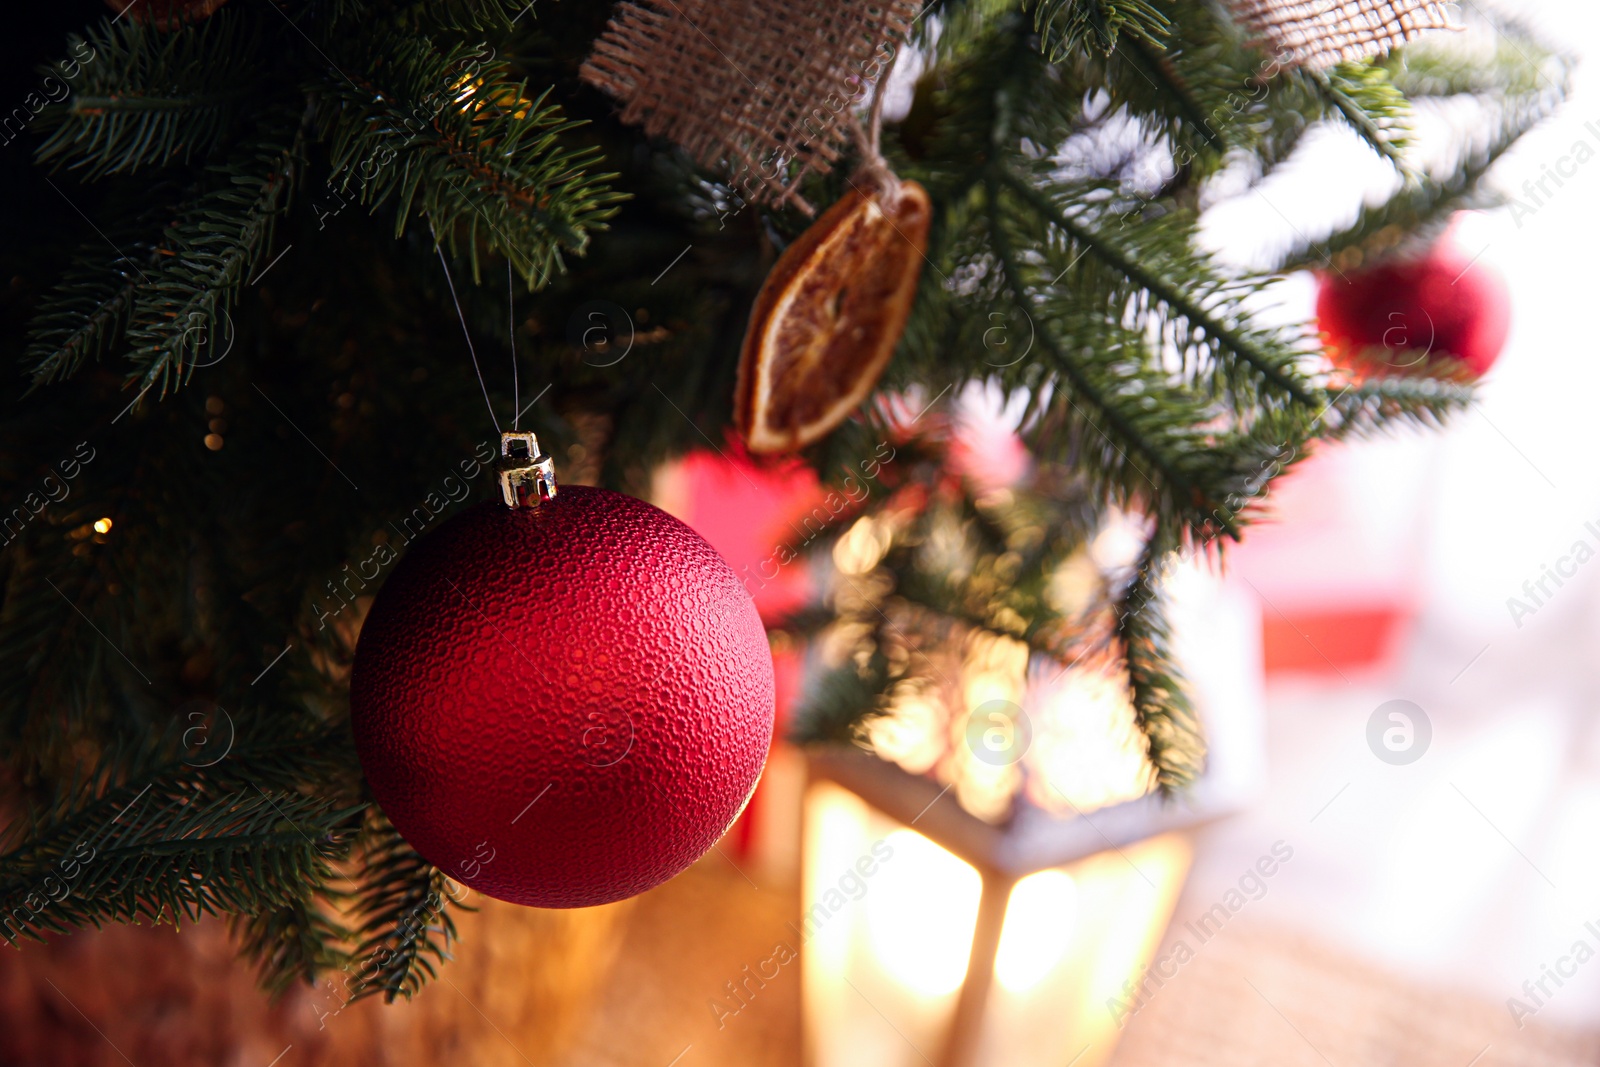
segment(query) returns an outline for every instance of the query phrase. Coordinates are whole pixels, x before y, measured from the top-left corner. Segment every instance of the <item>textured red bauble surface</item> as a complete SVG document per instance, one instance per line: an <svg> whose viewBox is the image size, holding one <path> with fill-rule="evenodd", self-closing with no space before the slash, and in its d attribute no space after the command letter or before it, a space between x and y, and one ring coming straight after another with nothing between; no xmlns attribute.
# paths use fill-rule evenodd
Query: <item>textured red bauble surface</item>
<svg viewBox="0 0 1600 1067"><path fill-rule="evenodd" d="M593 906L634 895L675 876L714 845L746 804L765 761L773 727L774 687L770 647L751 597L716 551L688 526L647 503L602 489L571 485L537 507L512 509L490 502L465 511L416 543L380 591L362 628L351 683L351 713L358 753L376 801L401 834L431 863L467 885L499 899L541 907Z"/></svg>
<svg viewBox="0 0 1600 1067"><path fill-rule="evenodd" d="M1405 374L1444 354L1456 357L1473 377L1483 376L1500 354L1509 329L1510 303L1508 287L1499 273L1462 252L1448 234L1422 258L1389 260L1357 271L1322 276L1315 310L1329 358L1360 377Z"/></svg>

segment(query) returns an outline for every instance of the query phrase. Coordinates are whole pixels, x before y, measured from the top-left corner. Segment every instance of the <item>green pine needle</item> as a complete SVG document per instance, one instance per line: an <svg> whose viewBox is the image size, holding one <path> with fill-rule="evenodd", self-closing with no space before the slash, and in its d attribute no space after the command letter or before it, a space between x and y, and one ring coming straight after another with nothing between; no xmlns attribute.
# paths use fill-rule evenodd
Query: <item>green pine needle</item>
<svg viewBox="0 0 1600 1067"><path fill-rule="evenodd" d="M462 907L452 894L456 892L445 875L422 859L380 815L376 815L364 840L353 895L360 916L355 933L357 943L347 968L344 985L352 999L381 994L391 1003L398 995L408 999L436 974L435 968L450 959L449 945L457 936L451 909Z"/></svg>
<svg viewBox="0 0 1600 1067"><path fill-rule="evenodd" d="M263 72L262 36L255 18L229 8L200 23L175 32L161 31L133 18L100 24L83 37L68 38L73 55L87 55L68 101L42 111L39 123L50 132L35 157L53 170L74 172L87 181L149 168L204 160L231 135L254 102L244 86Z"/></svg>
<svg viewBox="0 0 1600 1067"><path fill-rule="evenodd" d="M1090 47L1108 55L1118 47L1120 34L1159 49L1171 28L1168 18L1147 0L1041 0L1034 8L1035 29L1043 36L1047 53L1056 60L1071 52Z"/></svg>
<svg viewBox="0 0 1600 1067"><path fill-rule="evenodd" d="M208 188L180 209L176 220L167 227L151 270L142 273L127 334L131 346L128 382L142 393L156 390L159 396L186 383L198 363L217 360L230 344L234 326L229 313L255 270L266 262L278 217L286 210L301 171L300 146L286 139L257 145L234 161L209 168L204 180Z"/></svg>
<svg viewBox="0 0 1600 1067"><path fill-rule="evenodd" d="M571 147L568 139L583 123L567 119L546 90L530 96L527 83L511 80L505 65L464 44L443 46L426 37L394 35L375 39L363 53L349 53L361 75L328 72L321 121L331 145L334 184L371 208L393 204L397 237L415 216L424 217L436 239L454 253L464 248L477 278L482 247L505 253L530 286L543 286L563 265L563 252L582 254L592 231L603 227L621 197L608 189L612 174L594 172L600 158L596 150Z"/></svg>

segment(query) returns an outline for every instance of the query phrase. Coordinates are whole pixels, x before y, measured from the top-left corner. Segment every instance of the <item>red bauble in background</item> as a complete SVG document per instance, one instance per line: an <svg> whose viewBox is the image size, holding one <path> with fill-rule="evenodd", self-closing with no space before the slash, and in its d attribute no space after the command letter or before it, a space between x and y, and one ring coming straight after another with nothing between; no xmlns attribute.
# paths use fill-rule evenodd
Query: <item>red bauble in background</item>
<svg viewBox="0 0 1600 1067"><path fill-rule="evenodd" d="M1473 377L1483 376L1498 357L1506 340L1510 317L1509 289L1499 273L1460 250L1449 232L1421 258L1397 258L1349 272L1322 274L1316 307L1317 320L1330 359L1359 378L1415 372L1441 355L1455 356Z"/></svg>
<svg viewBox="0 0 1600 1067"><path fill-rule="evenodd" d="M640 893L676 875L713 846L746 804L765 761L773 727L774 685L770 646L750 596L718 553L688 526L649 504L608 490L572 485L533 508L481 504L454 518L414 545L378 595L363 626L351 681L351 711L357 749L375 799L396 828L424 858L454 878L495 898L541 907L594 906Z"/></svg>
<svg viewBox="0 0 1600 1067"><path fill-rule="evenodd" d="M224 4L227 0L107 0L107 5L121 17L127 13L133 21L153 24L163 31L176 31L187 25L204 20Z"/></svg>

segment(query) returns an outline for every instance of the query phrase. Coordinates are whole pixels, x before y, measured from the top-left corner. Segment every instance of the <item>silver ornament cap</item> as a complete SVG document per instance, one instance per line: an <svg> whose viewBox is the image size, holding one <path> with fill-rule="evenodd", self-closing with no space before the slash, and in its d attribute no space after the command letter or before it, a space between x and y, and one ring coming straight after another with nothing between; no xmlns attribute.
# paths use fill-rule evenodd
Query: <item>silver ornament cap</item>
<svg viewBox="0 0 1600 1067"><path fill-rule="evenodd" d="M501 436L501 457L498 467L498 476L504 502L508 508L536 507L541 503L554 499L557 494L557 485L552 457L541 453L535 433L527 432L504 432Z"/></svg>

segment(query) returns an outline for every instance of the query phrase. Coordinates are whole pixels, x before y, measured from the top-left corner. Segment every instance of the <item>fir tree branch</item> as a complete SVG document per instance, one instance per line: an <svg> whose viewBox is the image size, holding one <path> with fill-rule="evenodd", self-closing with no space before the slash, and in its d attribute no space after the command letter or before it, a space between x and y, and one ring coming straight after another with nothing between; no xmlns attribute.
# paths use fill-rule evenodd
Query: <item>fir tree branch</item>
<svg viewBox="0 0 1600 1067"><path fill-rule="evenodd" d="M72 377L88 359L99 357L122 340L133 311L142 269L132 258L106 265L101 244L81 248L61 280L45 297L29 326L29 346L24 355L35 387Z"/></svg>
<svg viewBox="0 0 1600 1067"><path fill-rule="evenodd" d="M100 740L93 759L80 762L71 774L54 781L41 809L0 829L0 849L6 849L6 868L27 872L47 869L80 841L101 837L135 799L148 794L177 796L180 800L264 790L276 794L308 789L346 791L354 755L342 726L311 730L256 720L255 732L241 731L225 758L209 764L195 765L182 739L191 724L180 720L134 735Z"/></svg>
<svg viewBox="0 0 1600 1067"><path fill-rule="evenodd" d="M9 941L110 921L178 922L214 913L254 914L298 900L332 877L331 861L349 848L351 816L361 808L342 808L328 800L253 786L215 792L193 769L181 764L154 775L137 792L128 786L113 791L57 826L34 834L18 854L7 855L0 893L7 915L0 932Z"/></svg>
<svg viewBox="0 0 1600 1067"><path fill-rule="evenodd" d="M1408 101L1391 80L1387 68L1376 64L1346 62L1325 71L1299 67L1292 68L1287 76L1300 80L1324 101L1329 112L1338 116L1377 154L1404 169L1403 155L1407 134Z"/></svg>
<svg viewBox="0 0 1600 1067"><path fill-rule="evenodd" d="M41 381L59 381L132 336L138 386L175 388L212 352L184 344L215 333L240 289L272 254L272 225L327 143L334 197L358 198L384 220L342 218L273 278L273 298L241 318L241 348L195 392L132 412L68 499L26 505L87 403L122 408L94 374L29 397L0 424L19 533L0 557L0 749L22 818L0 840L0 919L17 938L103 921L224 912L270 988L337 970L349 995L414 993L446 959L455 930L446 881L371 810L361 817L342 688L353 642L352 606L396 515L442 516L451 460L474 454L483 398L436 350L460 340L456 320L428 297L438 264L376 231L425 221L439 242L475 256L495 248L536 284L584 254L574 274L514 303L519 358L557 386L539 410L556 448L613 486L644 484L654 463L716 435L771 231L789 220L699 215L681 155L619 122L568 74L604 17L590 5L525 5L515 0L276 0L225 9L202 26L133 40L131 18L104 34L105 83L67 78L82 96L51 115L43 166L107 179L96 221L130 257L77 257L37 321L29 359ZM1325 88L1272 68L1208 0L933 0L914 32L929 41L916 112L884 144L897 172L925 182L936 203L929 269L884 391L920 384L926 400L979 380L1030 396L1020 432L1053 482L1012 493L1004 516L957 489L942 456L910 477L911 446L884 466L875 522L931 508L861 586L824 603L845 664L810 695L801 737L860 742L860 723L922 683L919 648L951 649L960 635L1004 634L1045 652L1084 642L1125 658L1129 688L1161 789L1176 791L1202 768L1196 718L1182 691L1157 598L1156 564L1244 529L1264 488L1312 433L1332 438L1438 419L1468 403L1471 391L1451 380L1381 379L1328 396L1306 337L1250 314L1254 280L1231 277L1196 249L1194 204L1206 178L1235 161L1269 171L1311 122L1342 122L1397 151L1398 98L1366 71ZM1404 51L1382 67L1402 93L1484 105L1489 148L1414 181L1329 243L1372 255L1427 232L1457 206L1488 202L1481 172L1566 91L1557 63L1530 46L1522 63ZM1052 572L1120 504L1147 516L1154 535L1127 587L1094 577L1089 620L1049 602ZM174 694L246 695L255 729L216 767L185 767L172 741L139 740L173 717ZM577 303L597 296L634 311L648 375L579 362L563 328ZM278 450L249 385L258 380L329 457ZM967 538L959 574L929 549L936 519ZM385 471L354 503L332 467ZM511 310L481 294L482 329L499 337ZM35 237L14 260L58 264L55 245ZM220 417L228 448L202 451L195 430ZM872 432L862 456L899 431L865 421L835 436ZM692 240L696 249L657 287L659 266ZM644 194L618 217L614 186ZM1017 344L983 347L1000 320ZM490 42L513 54L511 67L490 60ZM215 54L184 52L210 33ZM922 627L908 638L883 613ZM129 227L150 202L163 214ZM606 158L627 178L596 174ZM90 524L115 517L109 540Z"/></svg>
<svg viewBox="0 0 1600 1067"><path fill-rule="evenodd" d="M888 695L899 681L881 647L881 640L876 640L869 655L860 664L851 659L811 680L803 700L795 712L789 735L792 742L799 745L855 742L860 739L862 727L872 719L886 713Z"/></svg>
<svg viewBox="0 0 1600 1067"><path fill-rule="evenodd" d="M93 56L81 66L81 81L65 105L44 109L38 121L52 132L38 149L35 159L53 169L78 172L86 181L147 168L204 159L235 130L249 101L244 87L261 74L263 38L255 19L230 7L201 22L169 33L132 18L91 28L88 38L70 37L73 54Z"/></svg>
<svg viewBox="0 0 1600 1067"><path fill-rule="evenodd" d="M299 897L258 911L232 914L229 924L240 955L256 962L261 987L272 996L280 995L297 982L314 982L317 976L339 968L348 961L340 946L349 938L349 932L329 915L318 899Z"/></svg>
<svg viewBox="0 0 1600 1067"><path fill-rule="evenodd" d="M341 958L337 946L347 934L320 910L318 899L332 892L334 861L348 853L363 805L340 805L354 761L343 726L306 734L252 716L258 728L240 733L232 747L215 762L196 765L185 751L188 721L106 745L57 786L43 807L0 833L0 931L9 941L114 921L179 922L209 913L247 917L235 924L244 952L260 955L264 984L277 989Z"/></svg>
<svg viewBox="0 0 1600 1067"><path fill-rule="evenodd" d="M1475 397L1475 389L1469 378L1455 368L1448 359L1435 356L1424 373L1371 378L1351 386L1333 399L1327 428L1318 436L1330 439L1373 435L1402 423L1433 429L1441 426L1449 415L1469 408Z"/></svg>
<svg viewBox="0 0 1600 1067"><path fill-rule="evenodd" d="M1410 99L1475 96L1490 105L1545 96L1565 97L1570 92L1570 80L1577 63L1576 57L1546 43L1521 19L1507 16L1503 11L1472 7L1464 44L1450 37L1428 37L1395 50L1381 62L1400 91Z"/></svg>
<svg viewBox="0 0 1600 1067"><path fill-rule="evenodd" d="M323 125L330 138L334 180L341 191L352 191L372 210L394 201L397 237L415 214L426 218L431 231L454 252L463 246L478 277L480 248L489 247L508 256L530 286L541 286L563 265L562 252L583 253L593 230L602 229L621 197L608 189L614 174L592 172L601 157L596 150L567 147L564 137L584 123L566 119L545 91L530 99L526 84L510 80L506 66L463 44L440 47L424 36L379 36L359 58L363 72L356 83L330 74L326 90L336 105L323 108Z"/></svg>
<svg viewBox="0 0 1600 1067"><path fill-rule="evenodd" d="M1320 241L1299 240L1282 258L1279 271L1311 268L1332 260L1347 268L1393 251L1407 234L1413 245L1431 240L1457 211L1498 206L1505 199L1482 184L1485 174L1529 131L1553 114L1570 92L1571 61L1544 49L1530 39L1515 47L1519 62L1477 66L1472 90L1458 95L1483 98L1484 94L1475 82L1489 76L1504 78L1503 88L1489 100L1479 100L1485 112L1480 127L1486 132L1467 149L1454 168L1442 176L1413 173L1394 195L1378 205L1364 205L1353 223ZM1456 69L1438 57L1422 65L1424 88L1443 89L1446 76L1438 71ZM1436 49L1406 49L1436 57Z"/></svg>
<svg viewBox="0 0 1600 1067"><path fill-rule="evenodd" d="M352 1000L381 993L389 1003L399 995L408 999L435 975L435 966L450 959L449 945L458 937L451 909L459 907L447 876L421 858L379 812L374 812L360 851L361 865L355 876L353 897L358 917L355 935L359 940L347 971L345 986Z"/></svg>
<svg viewBox="0 0 1600 1067"><path fill-rule="evenodd" d="M1128 474L1137 474L1157 496L1162 496L1162 486L1172 486L1175 496L1192 496L1192 489L1176 459L1160 450L1149 435L1141 434L1134 424L1088 376L1080 365L1072 360L1051 331L1044 330L1039 343L1059 369L1074 393L1098 413L1110 434L1087 416L1082 417L1125 462L1126 468L1101 453L1102 464L1098 467L1108 479L1125 483L1125 500L1139 493ZM1022 270L1000 215L1000 182L991 178L986 188L990 236L1013 301L1025 312L1036 303L1022 278ZM1146 474L1146 470L1126 457L1126 450L1134 451L1157 472L1160 482ZM1114 473L1119 469L1126 470L1120 479Z"/></svg>
<svg viewBox="0 0 1600 1067"><path fill-rule="evenodd" d="M1082 422L1093 434L1078 431L1070 436L1100 488L1113 489L1122 500L1145 499L1155 511L1186 511L1185 503L1198 495L1177 453L1165 450L1156 445L1165 426L1138 425L1140 403L1129 413L1113 402L1111 391L1090 377L1085 367L1071 357L1046 324L1039 331L1038 343L1064 379L1068 391L1063 399L1077 417L1067 422ZM1001 184L991 176L985 188L991 240L1013 302L1026 313L1037 304L1025 284L1022 269L1000 213ZM1104 336L1096 338L1102 351L1113 349ZM1099 418L1084 412L1076 401L1085 403ZM1097 434L1104 447L1092 447ZM1144 461L1143 465L1129 456L1129 451Z"/></svg>
<svg viewBox="0 0 1600 1067"><path fill-rule="evenodd" d="M890 549L882 563L897 575L896 594L901 598L971 628L1021 640L1034 651L1066 661L1086 630L1084 619L1065 617L1052 602L1049 589L1059 567L1091 537L1103 515L1078 484L1052 496L1021 486L1013 488L1001 506L963 494L958 507L934 507L918 525L908 547ZM941 567L917 560L917 545L940 539L939 525L961 529L974 550L960 567Z"/></svg>
<svg viewBox="0 0 1600 1067"><path fill-rule="evenodd" d="M1164 794L1171 795L1184 789L1203 773L1205 748L1202 728L1171 652L1169 628L1163 612L1158 570L1168 554L1154 539L1143 550L1134 575L1115 608L1116 631L1125 659L1136 724L1147 739L1147 757L1155 769L1157 785Z"/></svg>
<svg viewBox="0 0 1600 1067"><path fill-rule="evenodd" d="M276 221L287 208L301 169L301 139L296 135L261 140L228 164L209 168L207 189L185 205L163 235L156 265L149 273L149 282L139 288L127 335L131 346L129 383L143 392L159 387L159 396L186 383L197 362L220 358L215 351L228 343L233 325L229 314L244 286L269 252Z"/></svg>
<svg viewBox="0 0 1600 1067"><path fill-rule="evenodd" d="M1199 347L1229 368L1247 366L1267 389L1305 407L1320 408L1318 392L1294 368L1300 354L1241 322L1238 304L1228 301L1216 282L1180 283L1168 266L1159 259L1154 248L1139 248L1131 242L1122 242L1068 214L1057 193L1053 196L1009 171L1001 171L1001 181L1047 225L1123 277L1137 290L1147 293L1188 324L1187 336ZM1205 276L1205 267L1193 258L1184 273ZM1207 298L1223 302L1220 308L1202 302ZM1237 391L1237 377L1230 380ZM1137 241L1137 227L1131 236Z"/></svg>
<svg viewBox="0 0 1600 1067"><path fill-rule="evenodd" d="M528 0L387 0L377 3L372 0L306 0L306 6L316 8L318 21L325 21L332 31L358 33L371 31L375 19L381 19L384 27L422 33L440 32L480 36L505 33L526 17L530 22L537 18L537 4Z"/></svg>
<svg viewBox="0 0 1600 1067"><path fill-rule="evenodd" d="M1556 105L1554 100L1547 105L1533 103L1503 115L1493 124L1488 142L1468 155L1458 168L1441 179L1426 175L1414 175L1392 197L1376 205L1364 205L1352 224L1318 241L1299 240L1285 253L1276 269L1281 272L1319 267L1331 260L1354 259L1347 267L1390 252L1399 244L1402 235L1412 235L1419 243L1432 239L1457 211L1495 207L1504 199L1481 185L1482 179L1525 133L1549 115Z"/></svg>
<svg viewBox="0 0 1600 1067"><path fill-rule="evenodd" d="M1122 39L1114 52L1158 92L1170 100L1174 114L1182 121L1184 128L1195 134L1212 149L1220 150L1226 146L1222 135L1214 129L1205 108L1185 78L1179 73L1176 60L1172 54L1165 52L1154 42L1140 35Z"/></svg>
<svg viewBox="0 0 1600 1067"><path fill-rule="evenodd" d="M1092 47L1107 55L1117 49L1121 34L1160 49L1172 25L1163 13L1146 0L1039 0L1034 9L1034 29L1040 34L1045 51L1052 61L1058 61L1070 53Z"/></svg>
<svg viewBox="0 0 1600 1067"><path fill-rule="evenodd" d="M1090 49L1057 57L1060 85L1073 95L1078 111L1134 118L1160 147L1171 152L1176 180L1181 182L1221 166L1228 146L1248 143L1260 123L1261 101L1258 85L1263 67L1240 43L1236 30L1211 4L1186 2L1163 3L1161 13L1168 27L1159 38L1135 34L1122 34L1113 53L1101 56Z"/></svg>

